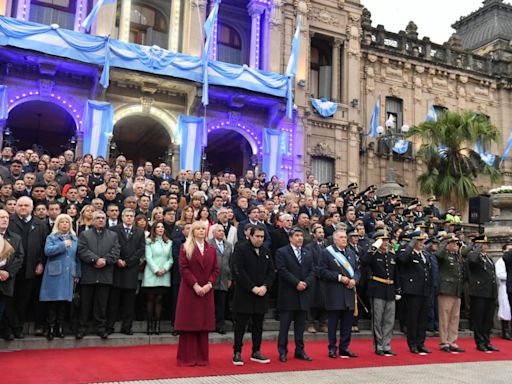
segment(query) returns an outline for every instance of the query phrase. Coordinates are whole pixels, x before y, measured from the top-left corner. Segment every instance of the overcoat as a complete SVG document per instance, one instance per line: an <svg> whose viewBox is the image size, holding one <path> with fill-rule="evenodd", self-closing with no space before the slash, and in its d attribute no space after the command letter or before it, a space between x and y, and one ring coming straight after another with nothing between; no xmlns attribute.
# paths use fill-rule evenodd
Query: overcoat
<svg viewBox="0 0 512 384"><path fill-rule="evenodd" d="M136 289L138 284L138 276L140 261L144 257L145 251L145 232L140 228L132 227L130 233L127 234L122 223L116 226L108 229L116 233L117 233L120 247L120 259L126 261L126 267L120 268L114 265L114 275L113 286L117 288L128 289Z"/></svg>
<svg viewBox="0 0 512 384"><path fill-rule="evenodd" d="M173 264L172 249L172 241L170 240L164 242L162 238L156 238L154 243L150 238L146 239L145 252L146 264L143 277L142 287L170 287L171 283L171 273L170 271ZM159 277L155 274L162 268L168 272Z"/></svg>
<svg viewBox="0 0 512 384"><path fill-rule="evenodd" d="M81 284L101 284L112 285L113 281L113 271L114 265L119 257L119 244L117 234L107 229L97 231L96 228L92 228L79 234L78 249L78 254L81 261ZM103 268L99 269L94 266L96 262L100 258L106 259L106 264Z"/></svg>
<svg viewBox="0 0 512 384"><path fill-rule="evenodd" d="M74 277L80 277L81 272L80 263L77 253L77 237L74 235L69 235L73 245L67 248L64 242L65 238L62 234L56 233L52 233L47 238L44 250L47 260L43 275L40 293L40 301L66 301L71 302L73 297Z"/></svg>
<svg viewBox="0 0 512 384"><path fill-rule="evenodd" d="M4 238L11 245L14 250L14 252L5 263L4 265L0 266L0 270L6 270L9 274L9 278L5 281L0 283L0 291L3 295L11 297L14 295L14 291L15 279L16 275L22 266L24 255L24 253L21 241L21 237L15 233L11 233L7 230L5 233Z"/></svg>
<svg viewBox="0 0 512 384"><path fill-rule="evenodd" d="M178 331L211 331L215 330L214 291L212 288L205 296L201 297L196 294L193 287L196 282L201 286L206 285L209 281L213 284L216 280L219 272L215 247L205 242L203 255L196 246L189 261L187 257L183 245L180 247L179 264L181 275L181 279L176 310L175 329Z"/></svg>

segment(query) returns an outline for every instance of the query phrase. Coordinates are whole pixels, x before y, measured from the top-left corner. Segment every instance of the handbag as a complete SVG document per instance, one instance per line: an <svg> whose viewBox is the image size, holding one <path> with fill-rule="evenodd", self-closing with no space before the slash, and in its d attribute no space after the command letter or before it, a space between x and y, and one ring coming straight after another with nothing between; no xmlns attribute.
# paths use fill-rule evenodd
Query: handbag
<svg viewBox="0 0 512 384"><path fill-rule="evenodd" d="M80 294L78 288L78 284L75 283L73 289L72 304L73 308L77 308L76 309L80 308Z"/></svg>

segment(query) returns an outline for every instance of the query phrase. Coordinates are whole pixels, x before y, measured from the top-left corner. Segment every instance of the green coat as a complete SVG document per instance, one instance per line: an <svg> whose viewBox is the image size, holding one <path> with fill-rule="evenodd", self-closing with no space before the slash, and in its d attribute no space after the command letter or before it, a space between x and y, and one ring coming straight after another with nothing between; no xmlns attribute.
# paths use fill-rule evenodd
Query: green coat
<svg viewBox="0 0 512 384"><path fill-rule="evenodd" d="M462 257L457 253L451 253L446 250L447 241L443 241L436 255L438 260L439 271L438 280L438 294L441 295L454 296L461 297L462 295L464 284L464 265Z"/></svg>
<svg viewBox="0 0 512 384"><path fill-rule="evenodd" d="M166 244L161 238L156 238L154 243L148 238L146 242L145 252L146 264L142 283L142 287L170 287L171 283L171 279L170 270L173 263L172 252L172 241L168 240ZM162 276L157 276L155 273L163 267L167 272Z"/></svg>

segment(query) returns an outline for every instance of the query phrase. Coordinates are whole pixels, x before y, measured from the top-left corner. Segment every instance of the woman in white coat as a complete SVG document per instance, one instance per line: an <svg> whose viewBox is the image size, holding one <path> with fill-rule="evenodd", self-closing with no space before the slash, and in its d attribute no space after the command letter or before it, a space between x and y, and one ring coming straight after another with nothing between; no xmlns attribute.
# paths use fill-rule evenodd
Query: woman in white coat
<svg viewBox="0 0 512 384"><path fill-rule="evenodd" d="M504 262L502 258L499 258L495 264L496 276L498 287L498 301L499 303L498 316L501 321L502 334L502 338L508 340L512 340L512 335L510 334L511 316L511 311L510 304L508 299L507 290L507 276L506 267ZM505 252L506 244L503 250Z"/></svg>

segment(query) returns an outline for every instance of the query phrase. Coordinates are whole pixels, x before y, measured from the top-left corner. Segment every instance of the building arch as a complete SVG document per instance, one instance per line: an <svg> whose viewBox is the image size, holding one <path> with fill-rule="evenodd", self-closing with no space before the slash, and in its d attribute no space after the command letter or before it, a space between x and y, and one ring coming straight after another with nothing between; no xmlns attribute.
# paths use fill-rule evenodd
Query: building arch
<svg viewBox="0 0 512 384"><path fill-rule="evenodd" d="M251 125L245 124L239 122L235 122L228 120L218 120L212 122L208 124L208 134L215 130L222 129L226 129L235 131L244 137L248 142L251 148L252 155L256 156L261 154L262 150L262 142L261 133L254 129Z"/></svg>

